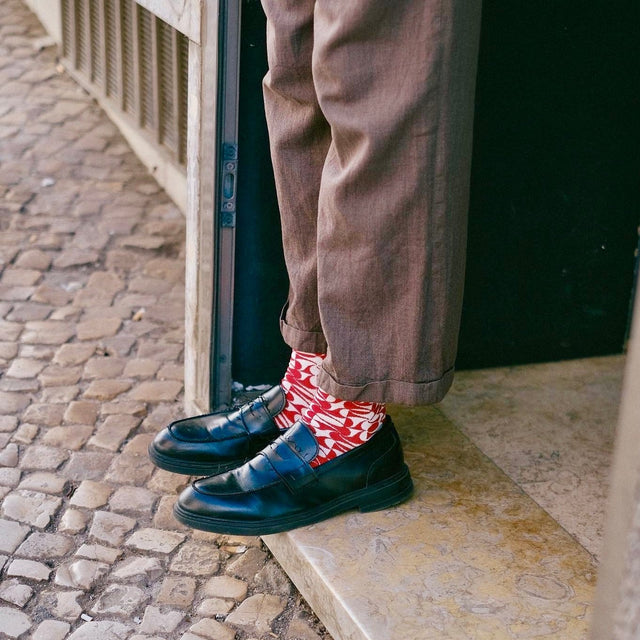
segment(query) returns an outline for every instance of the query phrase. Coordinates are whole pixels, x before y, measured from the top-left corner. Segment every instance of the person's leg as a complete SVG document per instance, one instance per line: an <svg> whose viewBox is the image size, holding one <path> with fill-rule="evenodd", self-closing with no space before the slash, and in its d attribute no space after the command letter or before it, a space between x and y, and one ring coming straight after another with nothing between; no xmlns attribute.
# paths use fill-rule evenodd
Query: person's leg
<svg viewBox="0 0 640 640"><path fill-rule="evenodd" d="M313 45L313 17L315 0L262 0L267 19L267 43L269 70L263 82L263 91L273 167L281 218L284 254L290 282L288 301L283 311L280 324L284 340L292 349L292 356L281 383L286 395L286 407L274 418L280 429L286 429L299 419L313 397L317 386L317 375L326 350L317 304L317 206L322 170L330 142L330 128L317 103L311 69Z"/></svg>
<svg viewBox="0 0 640 640"><path fill-rule="evenodd" d="M305 417L249 462L233 471L199 480L181 494L175 509L176 518L190 526L221 533L263 535L317 522L350 509L376 510L402 502L411 494L412 484L396 431L387 416L380 428L354 430L359 445L322 453L323 445L355 429L350 413L358 401L420 403L439 400L450 383L457 336L463 273L472 103L479 16L478 0L397 0L324 0L295 2L264 1L269 18L285 28L296 21L300 7L315 8L313 20L313 78L318 101L305 90L298 93L305 72L295 65L308 51L299 37L283 41L281 58L275 31L270 29L270 74L265 82L275 172L283 215L283 234L292 290L283 319L283 336L293 348L316 353L328 345L317 393ZM312 192L305 183L296 196L293 181L307 178L310 166L317 170L322 144L329 144L329 131L321 117L329 121L331 137L317 194L317 247L311 233L316 213L304 195ZM307 113L308 133L324 130L324 136L299 137L303 128L288 126L302 113ZM287 206L293 201L304 205L297 211ZM314 147L307 159L299 151ZM308 29L312 15L306 13L304 24Z"/></svg>
<svg viewBox="0 0 640 640"><path fill-rule="evenodd" d="M456 350L463 286L474 89L480 14L480 0L357 0L317 0L314 23L313 77L320 107L331 127L332 137L322 176L319 197L318 238L318 294L321 325L329 347L319 378L319 386L327 393L344 400L424 404L439 401L451 383Z"/></svg>
<svg viewBox="0 0 640 640"><path fill-rule="evenodd" d="M326 352L326 343L322 330L317 304L317 232L318 198L321 176L331 137L330 128L318 105L312 76L313 26L315 0L262 0L267 19L267 49L269 69L263 83L264 100L274 174L281 219L284 254L290 283L289 297L281 319L281 327L284 340L293 350L318 354Z"/></svg>

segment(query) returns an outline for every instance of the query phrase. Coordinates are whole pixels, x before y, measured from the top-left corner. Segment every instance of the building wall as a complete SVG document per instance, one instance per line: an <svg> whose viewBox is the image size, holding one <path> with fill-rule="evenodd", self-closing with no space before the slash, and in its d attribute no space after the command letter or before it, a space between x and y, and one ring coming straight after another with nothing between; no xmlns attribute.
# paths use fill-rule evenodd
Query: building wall
<svg viewBox="0 0 640 640"><path fill-rule="evenodd" d="M51 37L53 37L58 43L62 43L62 32L61 9L59 1L50 0L25 0L26 4L37 16Z"/></svg>

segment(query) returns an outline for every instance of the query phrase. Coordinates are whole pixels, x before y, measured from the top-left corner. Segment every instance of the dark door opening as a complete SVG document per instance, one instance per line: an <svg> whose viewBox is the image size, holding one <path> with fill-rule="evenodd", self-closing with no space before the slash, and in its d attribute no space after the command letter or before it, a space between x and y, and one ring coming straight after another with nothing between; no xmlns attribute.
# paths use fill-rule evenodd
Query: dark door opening
<svg viewBox="0 0 640 640"><path fill-rule="evenodd" d="M475 368L621 353L626 335L640 212L640 65L640 42L636 32L640 11L638 3L572 2L532 3L495 0L484 5L478 77L466 287L457 367ZM277 382L287 364L288 350L280 338L277 319L288 289L280 242L280 230L262 105L261 80L266 70L264 17L258 0L243 0L242 11L237 219L232 371L234 379L246 385Z"/></svg>

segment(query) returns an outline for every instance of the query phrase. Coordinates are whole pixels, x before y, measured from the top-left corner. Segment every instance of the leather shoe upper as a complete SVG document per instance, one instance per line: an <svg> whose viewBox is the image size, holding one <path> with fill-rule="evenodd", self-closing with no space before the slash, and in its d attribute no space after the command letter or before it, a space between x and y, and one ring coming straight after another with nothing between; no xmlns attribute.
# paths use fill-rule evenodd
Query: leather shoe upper
<svg viewBox="0 0 640 640"><path fill-rule="evenodd" d="M149 455L154 464L170 471L192 475L209 475L233 468L241 464L279 436L280 430L273 419L284 407L287 400L281 386L275 386L266 393L236 410L212 413L179 420L174 422L157 434L149 447Z"/></svg>
<svg viewBox="0 0 640 640"><path fill-rule="evenodd" d="M309 464L317 454L318 444L313 434L307 426L299 422L244 465L229 472L198 480L181 493L174 513L179 520L194 527L221 533L244 533L259 535L281 531L324 519L348 509L372 510L392 505L404 500L411 493L412 485L408 469L404 463L399 438L389 417L368 442L315 468Z"/></svg>

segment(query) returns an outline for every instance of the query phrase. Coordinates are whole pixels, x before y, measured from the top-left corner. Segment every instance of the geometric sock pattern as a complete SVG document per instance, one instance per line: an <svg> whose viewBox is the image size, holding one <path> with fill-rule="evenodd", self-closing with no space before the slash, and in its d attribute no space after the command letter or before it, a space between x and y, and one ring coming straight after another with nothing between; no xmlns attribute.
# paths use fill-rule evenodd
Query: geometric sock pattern
<svg viewBox="0 0 640 640"><path fill-rule="evenodd" d="M325 358L324 354L307 353L293 350L287 370L280 384L285 392L286 404L284 409L273 419L280 429L287 429L301 418L303 410L307 408L313 399L317 389L317 378L322 362Z"/></svg>
<svg viewBox="0 0 640 640"><path fill-rule="evenodd" d="M384 421L386 416L386 404L377 403L350 401L342 401L330 395L318 388L315 396L309 406L303 413L302 420L313 432L319 444L319 453L310 463L312 467L316 467L364 443L374 434Z"/></svg>

